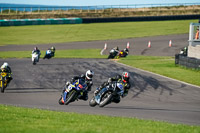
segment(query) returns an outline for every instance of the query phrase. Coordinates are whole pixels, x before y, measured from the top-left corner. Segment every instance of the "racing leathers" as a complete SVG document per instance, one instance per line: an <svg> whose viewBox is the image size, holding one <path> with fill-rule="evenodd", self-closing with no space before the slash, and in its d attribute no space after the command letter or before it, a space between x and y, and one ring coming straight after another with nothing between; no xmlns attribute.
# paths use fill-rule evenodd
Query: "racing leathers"
<svg viewBox="0 0 200 133"><path fill-rule="evenodd" d="M123 99L126 95L127 96L129 90L131 86L129 80L129 78L127 81L123 80L121 75L117 75L113 77L108 79L108 81L103 83L103 85L102 83L98 89L97 87L97 89L94 93L96 94L102 90L100 89L102 89L106 86L113 81L121 82L122 81L124 85L124 93L122 95ZM120 101L120 96L119 96L113 100L115 101L113 102L119 103Z"/></svg>
<svg viewBox="0 0 200 133"><path fill-rule="evenodd" d="M2 72L6 72L8 74L8 78L7 76L8 80L7 83L8 85L13 78L12 77L12 72L10 67L8 65L7 67L2 69L1 67L0 72L1 73Z"/></svg>
<svg viewBox="0 0 200 133"><path fill-rule="evenodd" d="M83 91L83 94L78 98L85 101L88 100L88 92L91 91L91 88L93 84L92 79L88 79L87 80L86 75L82 74L81 76L74 76L71 80L70 82L67 82L65 87L63 88L67 88L68 85L75 82L75 81L79 79L84 81L85 82L87 86L85 91Z"/></svg>
<svg viewBox="0 0 200 133"><path fill-rule="evenodd" d="M32 51L32 55L34 53L38 54L38 63L40 58L41 53L39 49L35 49Z"/></svg>

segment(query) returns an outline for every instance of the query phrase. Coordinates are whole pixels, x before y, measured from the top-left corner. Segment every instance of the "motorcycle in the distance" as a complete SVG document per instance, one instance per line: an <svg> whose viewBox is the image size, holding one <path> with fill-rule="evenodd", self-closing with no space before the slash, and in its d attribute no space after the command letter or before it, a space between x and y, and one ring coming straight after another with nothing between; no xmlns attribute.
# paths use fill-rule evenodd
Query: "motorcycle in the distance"
<svg viewBox="0 0 200 133"><path fill-rule="evenodd" d="M1 76L0 83L1 91L3 94L5 89L8 85L8 80L7 76L8 78L8 73L6 72L1 72Z"/></svg>
<svg viewBox="0 0 200 133"><path fill-rule="evenodd" d="M60 105L67 105L72 102L74 102L74 101L79 99L83 94L84 90L85 92L86 90L87 85L83 80L79 79L77 80L71 84L70 83L67 87L66 85L62 93L61 97L58 102L59 102Z"/></svg>
<svg viewBox="0 0 200 133"><path fill-rule="evenodd" d="M108 59L113 59L118 55L118 51L114 49L111 49L109 53Z"/></svg>
<svg viewBox="0 0 200 133"><path fill-rule="evenodd" d="M46 52L44 57L43 58L43 59L47 59L45 58L49 59L53 57L54 57L55 51L51 51L49 48Z"/></svg>
<svg viewBox="0 0 200 133"><path fill-rule="evenodd" d="M37 62L39 62L40 55L36 52L35 51L32 55L32 59L33 65L36 65Z"/></svg>
<svg viewBox="0 0 200 133"><path fill-rule="evenodd" d="M120 102L120 96L122 96L124 92L124 84L121 82L112 81L114 82L110 83L99 91L97 94L95 94L89 102L89 104L92 108L93 107L97 105L99 105L99 107L103 107L113 102L118 103Z"/></svg>
<svg viewBox="0 0 200 133"><path fill-rule="evenodd" d="M117 56L116 58L118 59L122 57L126 57L128 55L128 51L122 50L121 50Z"/></svg>

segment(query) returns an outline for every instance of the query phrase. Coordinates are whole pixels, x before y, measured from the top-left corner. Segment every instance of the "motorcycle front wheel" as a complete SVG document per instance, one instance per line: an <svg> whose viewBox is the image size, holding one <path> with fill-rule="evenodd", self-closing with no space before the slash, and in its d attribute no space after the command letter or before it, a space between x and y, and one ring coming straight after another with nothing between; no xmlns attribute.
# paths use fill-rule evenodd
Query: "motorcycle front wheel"
<svg viewBox="0 0 200 133"><path fill-rule="evenodd" d="M64 105L65 104L61 101L62 97L61 97L58 102L60 105Z"/></svg>
<svg viewBox="0 0 200 133"><path fill-rule="evenodd" d="M1 92L4 93L5 88L4 83L5 82L1 80Z"/></svg>
<svg viewBox="0 0 200 133"><path fill-rule="evenodd" d="M36 65L36 59L34 59L33 64L34 65Z"/></svg>
<svg viewBox="0 0 200 133"><path fill-rule="evenodd" d="M66 99L66 102L63 104L67 105L71 102L74 101L74 100L76 96L76 91L74 90L72 90L68 95Z"/></svg>
<svg viewBox="0 0 200 133"><path fill-rule="evenodd" d="M102 96L101 101L99 105L99 107L103 107L111 102L112 98L112 93L110 92L108 92Z"/></svg>
<svg viewBox="0 0 200 133"><path fill-rule="evenodd" d="M96 106L97 104L95 100L95 99L94 95L90 101L89 100L89 105L92 107Z"/></svg>

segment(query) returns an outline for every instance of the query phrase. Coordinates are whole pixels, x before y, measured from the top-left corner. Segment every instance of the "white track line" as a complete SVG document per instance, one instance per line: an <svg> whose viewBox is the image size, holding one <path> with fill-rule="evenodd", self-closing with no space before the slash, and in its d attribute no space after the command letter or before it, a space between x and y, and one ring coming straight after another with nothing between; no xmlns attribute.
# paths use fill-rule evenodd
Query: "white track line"
<svg viewBox="0 0 200 133"><path fill-rule="evenodd" d="M152 74L165 78L176 81L181 83L195 87L200 88L200 86L195 85L188 83L186 83L186 82L175 79L168 77L158 74L148 71L141 69L130 66L122 63L120 63L114 60L111 60L116 63L127 67L136 69L140 71L146 72Z"/></svg>

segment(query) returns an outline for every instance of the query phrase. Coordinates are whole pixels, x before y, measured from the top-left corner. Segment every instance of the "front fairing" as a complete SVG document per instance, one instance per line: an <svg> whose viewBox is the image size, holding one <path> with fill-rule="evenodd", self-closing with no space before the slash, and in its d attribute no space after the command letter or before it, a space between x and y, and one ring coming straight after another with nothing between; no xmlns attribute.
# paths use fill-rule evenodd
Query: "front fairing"
<svg viewBox="0 0 200 133"><path fill-rule="evenodd" d="M73 89L78 90L76 91L85 90L87 86L84 82L85 81L79 80L78 80L74 82L67 87L66 91L68 92Z"/></svg>
<svg viewBox="0 0 200 133"><path fill-rule="evenodd" d="M113 92L113 88L109 85L107 86L102 89L101 90L95 97L94 95L95 99L96 103L97 101L97 104L99 104L101 100L101 98L106 92L111 91Z"/></svg>

